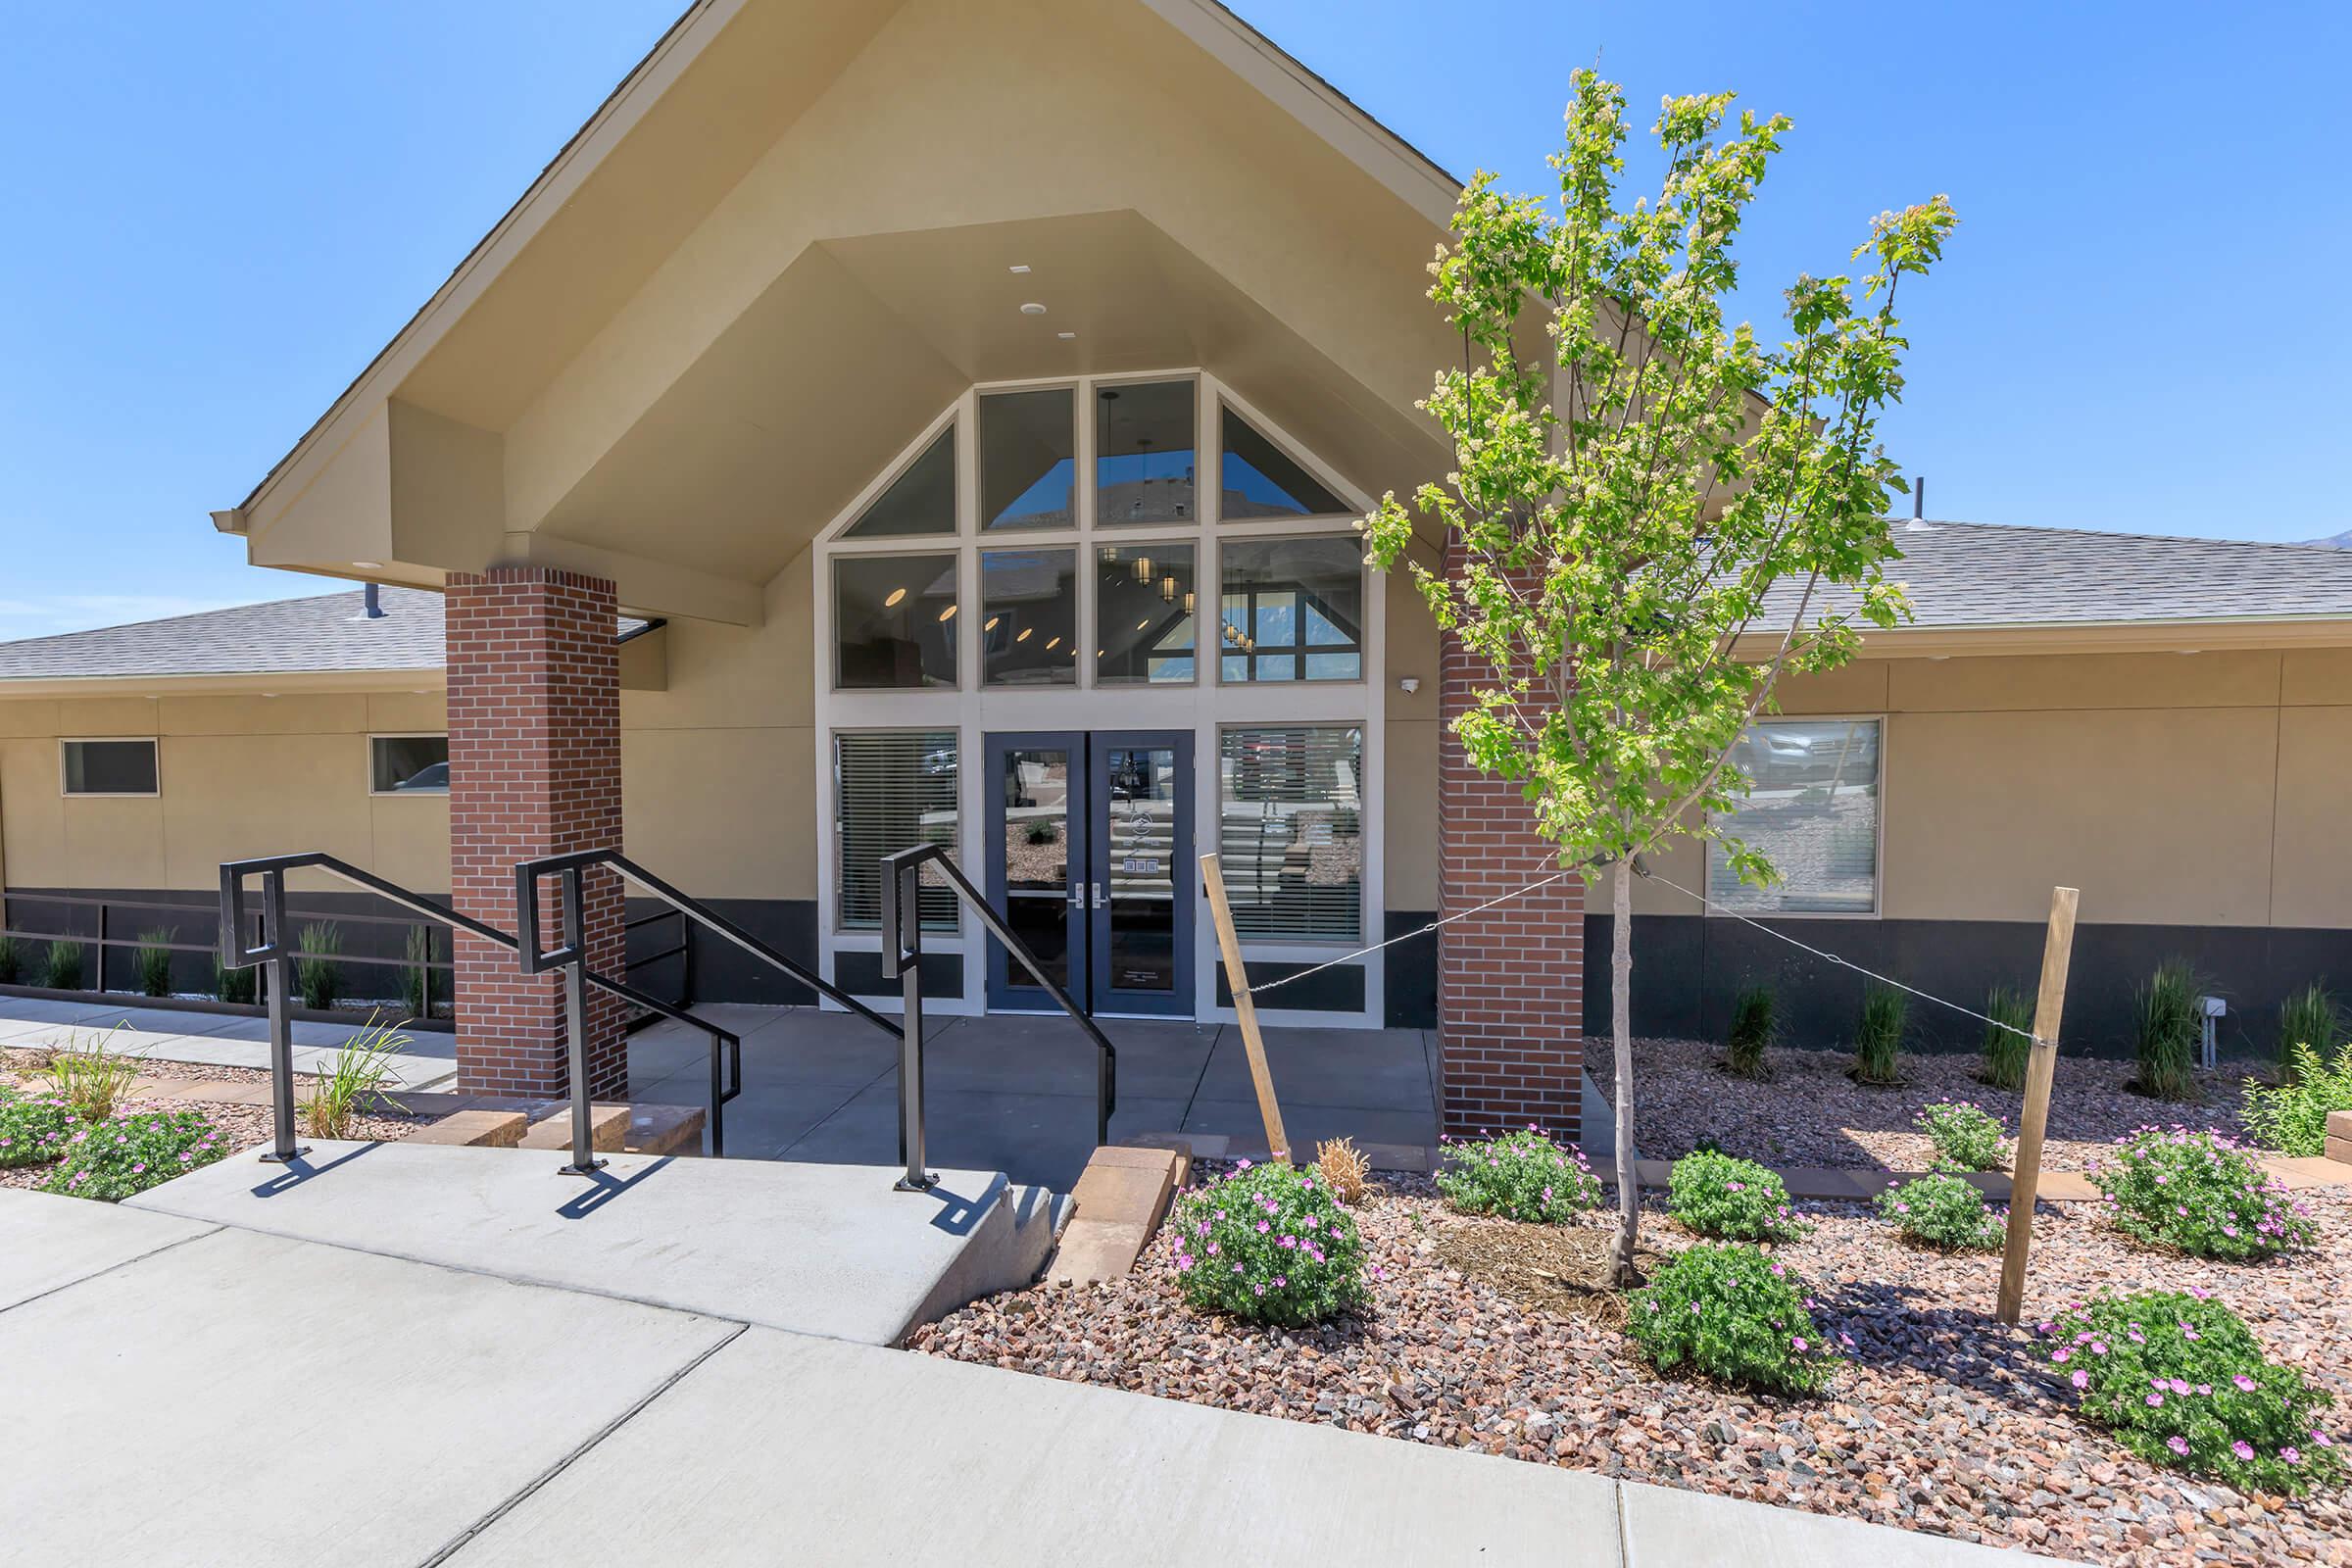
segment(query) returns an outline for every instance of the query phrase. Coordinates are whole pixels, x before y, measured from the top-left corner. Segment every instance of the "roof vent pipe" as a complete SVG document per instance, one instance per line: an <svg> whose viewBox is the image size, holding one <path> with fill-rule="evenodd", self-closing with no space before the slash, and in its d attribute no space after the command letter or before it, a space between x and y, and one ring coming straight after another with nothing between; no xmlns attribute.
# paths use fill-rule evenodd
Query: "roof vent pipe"
<svg viewBox="0 0 2352 1568"><path fill-rule="evenodd" d="M380 603L379 586L371 581L364 585L364 614L366 618L380 618L385 614Z"/></svg>
<svg viewBox="0 0 2352 1568"><path fill-rule="evenodd" d="M1914 494L1914 521L1924 520L1924 508L1925 476L1915 477Z"/></svg>

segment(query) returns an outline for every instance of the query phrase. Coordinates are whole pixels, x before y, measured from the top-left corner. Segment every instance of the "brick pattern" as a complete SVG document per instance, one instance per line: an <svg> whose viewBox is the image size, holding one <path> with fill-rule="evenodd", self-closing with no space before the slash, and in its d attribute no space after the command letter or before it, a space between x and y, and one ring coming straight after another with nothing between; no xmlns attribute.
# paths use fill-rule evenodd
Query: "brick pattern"
<svg viewBox="0 0 2352 1568"><path fill-rule="evenodd" d="M1456 1138L1535 1124L1571 1139L1580 1135L1585 885L1572 877L1441 929L1438 1001L1443 1129ZM1441 654L1440 822L1440 913L1448 916L1503 895L1556 868L1556 850L1533 832L1533 811L1517 785L1478 771L1449 728L1490 670L1449 634Z"/></svg>
<svg viewBox="0 0 2352 1568"><path fill-rule="evenodd" d="M451 761L450 827L453 901L457 909L504 930L515 927L513 865L537 856L622 845L616 590L609 580L534 566L501 566L480 574L450 574L446 591L446 672ZM461 931L455 938L457 1053L460 1085L468 1092L556 1097L568 1093L566 1021L560 975L522 976L512 954ZM602 1100L626 1098L627 1066L623 1004L593 990L588 995L589 1093ZM592 968L616 977L625 969L624 893L616 874L599 870L586 881L586 939ZM543 947L561 939L561 886L552 879L542 886Z"/></svg>

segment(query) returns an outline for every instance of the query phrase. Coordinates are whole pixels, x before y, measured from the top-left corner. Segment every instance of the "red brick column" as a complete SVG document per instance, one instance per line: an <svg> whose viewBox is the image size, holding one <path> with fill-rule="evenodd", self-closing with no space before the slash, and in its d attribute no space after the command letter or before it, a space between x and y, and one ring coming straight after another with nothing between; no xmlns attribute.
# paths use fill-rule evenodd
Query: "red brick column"
<svg viewBox="0 0 2352 1568"><path fill-rule="evenodd" d="M1569 878L1441 929L1438 1001L1443 1129L1457 1138L1535 1124L1571 1139L1580 1133L1585 890L1582 878ZM1479 772L1449 727L1455 715L1474 706L1473 693L1493 672L1448 633L1441 655L1440 822L1440 914L1450 917L1555 870L1557 850L1533 832L1534 813L1518 785Z"/></svg>
<svg viewBox="0 0 2352 1568"><path fill-rule="evenodd" d="M537 856L622 845L616 591L612 581L535 566L500 566L480 575L451 573L446 586L446 673L451 762L450 826L454 907L503 930L514 929L514 864ZM455 939L457 1054L460 1086L471 1092L556 1096L568 1093L566 1021L560 976L523 977L513 954L461 932ZM599 1099L626 1098L627 1064L622 1004L592 989L588 998L590 1090ZM615 874L599 870L587 879L587 942L592 968L617 977L624 969L623 891ZM561 885L551 879L542 886L543 946L561 939Z"/></svg>

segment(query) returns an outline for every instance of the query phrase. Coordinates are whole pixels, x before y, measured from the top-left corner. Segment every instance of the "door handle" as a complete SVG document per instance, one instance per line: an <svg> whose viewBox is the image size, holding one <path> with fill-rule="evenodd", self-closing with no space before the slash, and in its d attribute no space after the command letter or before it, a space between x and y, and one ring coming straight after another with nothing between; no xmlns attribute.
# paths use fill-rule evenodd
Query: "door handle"
<svg viewBox="0 0 2352 1568"><path fill-rule="evenodd" d="M1092 884L1094 907L1098 909L1104 909L1109 907L1109 902L1105 894L1103 883L1099 881Z"/></svg>

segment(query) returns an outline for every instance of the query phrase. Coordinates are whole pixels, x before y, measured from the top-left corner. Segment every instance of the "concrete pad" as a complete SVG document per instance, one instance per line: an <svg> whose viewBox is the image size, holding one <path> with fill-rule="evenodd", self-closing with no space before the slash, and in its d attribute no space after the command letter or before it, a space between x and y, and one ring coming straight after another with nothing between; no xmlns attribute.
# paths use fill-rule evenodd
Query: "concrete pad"
<svg viewBox="0 0 2352 1568"><path fill-rule="evenodd" d="M17 1445L0 1473L0 1558L13 1563L287 1564L420 1562L448 1545L738 1330L709 1319L230 1230L191 1241L0 1314L0 1409L39 1413L40 1441Z"/></svg>
<svg viewBox="0 0 2352 1568"><path fill-rule="evenodd" d="M312 1154L285 1168L261 1163L255 1151L212 1164L126 1201L143 1208L656 1305L880 1345L981 1295L1026 1283L1043 1263L1054 1225L1049 1206L993 1172L942 1170L936 1192L896 1193L894 1168L611 1154L608 1167L586 1178L563 1170L564 1156L550 1152L314 1141Z"/></svg>
<svg viewBox="0 0 2352 1568"><path fill-rule="evenodd" d="M1060 1096L944 1090L932 1084L926 1094L927 1147L934 1159L966 1168L1001 1169L1016 1179L1067 1191L1097 1147L1094 1094ZM874 1082L785 1148L783 1157L797 1160L874 1161L894 1159L897 1147L897 1081L895 1073ZM1110 1128L1114 1142L1130 1131L1170 1125L1182 1112L1180 1101L1137 1099L1122 1095ZM750 1153L753 1146L737 1142L739 1101L727 1106L729 1151Z"/></svg>
<svg viewBox="0 0 2352 1568"><path fill-rule="evenodd" d="M1312 1159L1317 1143L1346 1135L1360 1147L1370 1144L1425 1146L1437 1144L1437 1122L1432 1109L1403 1110L1298 1102L1286 1098L1281 1101L1282 1122L1299 1159ZM1194 1102L1183 1123L1183 1132L1220 1134L1231 1139L1234 1148L1261 1149L1267 1139L1255 1099L1221 1101L1204 1096Z"/></svg>
<svg viewBox="0 0 2352 1568"><path fill-rule="evenodd" d="M1619 1564L1614 1486L1596 1476L913 1355L751 1330L457 1552L454 1564L567 1567L585 1560L744 1565L821 1563L830 1568L949 1562L972 1568L1030 1568L1039 1563L1114 1563L1126 1568L1193 1568L1215 1563L1345 1562L1354 1564Z"/></svg>
<svg viewBox="0 0 2352 1568"><path fill-rule="evenodd" d="M1433 1128L1426 1138L1388 1141L1435 1141L1429 1062L1421 1030L1387 1030L1273 1028L1265 1031L1266 1057L1274 1086L1287 1108L1292 1100L1308 1104L1419 1113ZM1252 1102L1254 1095L1245 1044L1238 1029L1221 1031L1197 1092L1202 1101Z"/></svg>
<svg viewBox="0 0 2352 1568"><path fill-rule="evenodd" d="M2051 1560L2022 1552L1967 1544L1936 1536L1691 1491L1630 1483L1621 1488L1624 1562L1627 1568L1714 1568L1734 1560L1745 1568L1820 1568L1829 1564L1869 1564L1873 1568L1983 1568Z"/></svg>
<svg viewBox="0 0 2352 1568"><path fill-rule="evenodd" d="M212 1232L215 1226L173 1216L122 1209L116 1205L10 1188L0 1188L0 1311L149 1253Z"/></svg>

